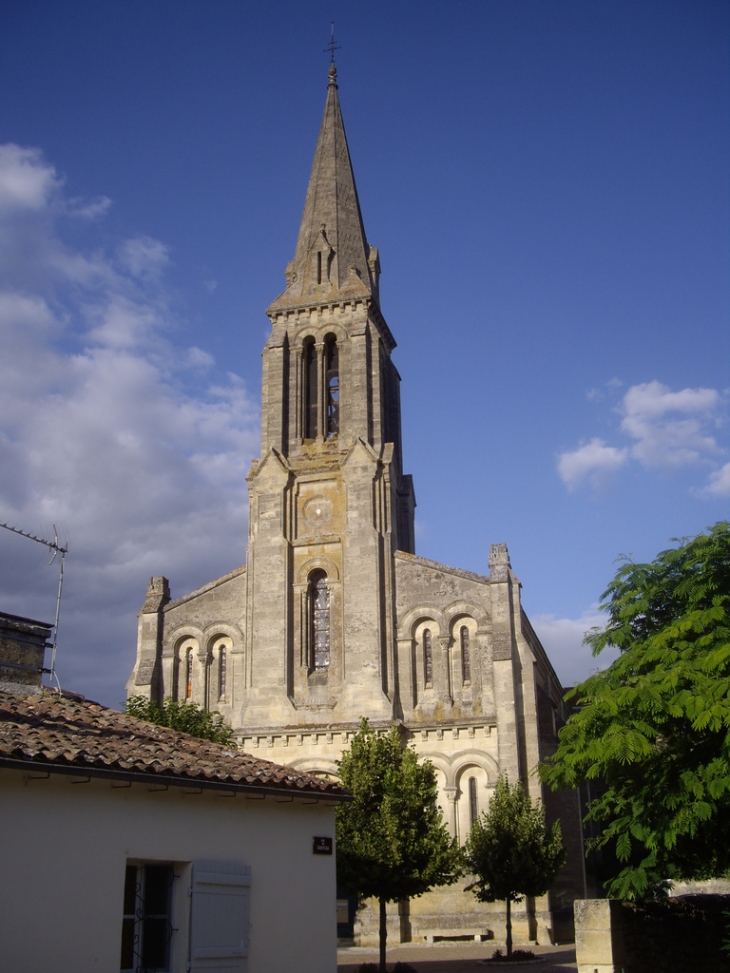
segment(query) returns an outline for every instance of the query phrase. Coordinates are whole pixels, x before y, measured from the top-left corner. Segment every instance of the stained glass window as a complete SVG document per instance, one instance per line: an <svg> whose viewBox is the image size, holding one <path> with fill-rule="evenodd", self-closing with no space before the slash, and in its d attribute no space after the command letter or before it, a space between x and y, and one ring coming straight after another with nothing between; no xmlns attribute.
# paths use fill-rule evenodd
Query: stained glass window
<svg viewBox="0 0 730 973"><path fill-rule="evenodd" d="M226 675L227 659L226 646L222 644L219 648L219 698L224 700L226 692Z"/></svg>
<svg viewBox="0 0 730 973"><path fill-rule="evenodd" d="M423 649L424 671L424 681L426 686L432 685L432 656L431 633L429 629L425 629L423 633Z"/></svg>
<svg viewBox="0 0 730 973"><path fill-rule="evenodd" d="M311 630L312 634L312 661L314 670L324 670L330 665L330 598L327 583L327 577L324 571L315 571L310 578Z"/></svg>
<svg viewBox="0 0 730 973"><path fill-rule="evenodd" d="M469 631L466 626L462 626L460 632L461 663L462 665L462 679L465 684L471 681L470 658Z"/></svg>
<svg viewBox="0 0 730 973"><path fill-rule="evenodd" d="M193 661L193 649L188 647L186 655L186 698L189 699L192 697Z"/></svg>

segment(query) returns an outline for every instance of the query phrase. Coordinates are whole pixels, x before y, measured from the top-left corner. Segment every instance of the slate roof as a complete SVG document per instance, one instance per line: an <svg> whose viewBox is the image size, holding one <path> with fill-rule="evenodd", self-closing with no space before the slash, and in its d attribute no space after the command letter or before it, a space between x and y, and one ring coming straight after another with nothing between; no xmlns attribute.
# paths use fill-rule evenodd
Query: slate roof
<svg viewBox="0 0 730 973"><path fill-rule="evenodd" d="M160 783L172 786L198 787L338 800L348 799L348 792L339 783L295 770L269 761L111 710L91 701L60 695L51 689L38 694L24 695L0 691L0 766Z"/></svg>

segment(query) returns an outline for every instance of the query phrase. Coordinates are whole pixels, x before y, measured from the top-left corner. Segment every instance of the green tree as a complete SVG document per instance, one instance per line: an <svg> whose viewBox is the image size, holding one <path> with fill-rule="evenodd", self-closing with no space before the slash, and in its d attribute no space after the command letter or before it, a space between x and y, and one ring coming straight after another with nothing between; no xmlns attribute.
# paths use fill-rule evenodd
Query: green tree
<svg viewBox="0 0 730 973"><path fill-rule="evenodd" d="M505 775L498 780L487 811L482 813L473 824L465 848L466 867L478 878L465 890L471 890L480 902L506 901L506 945L508 958L512 953L511 904L520 902L525 896L536 897L546 894L566 859L560 826L557 821L548 830L542 804L532 802L520 782L512 786Z"/></svg>
<svg viewBox="0 0 730 973"><path fill-rule="evenodd" d="M415 751L403 745L397 728L393 726L387 734L379 737L364 718L350 748L339 762L339 778L355 797L352 802L340 804L337 809L336 828L338 884L364 898L378 898L380 910L380 970L385 972L386 920L386 903L419 896L433 887L454 883L461 872L461 853L456 842L449 835L436 802L437 788L434 768L429 762L419 763Z"/></svg>
<svg viewBox="0 0 730 973"><path fill-rule="evenodd" d="M651 895L667 879L721 876L730 870L730 562L730 524L722 521L694 538L665 551L649 564L624 563L603 595L601 608L609 615L606 627L590 631L585 639L596 655L609 645L619 648L622 655L607 669L589 678L571 692L578 709L562 730L557 751L541 770L542 779L554 787L577 787L585 777L600 780L599 795L589 805L589 815L602 829L588 846L607 849L618 863L606 887L611 896L637 900Z"/></svg>
<svg viewBox="0 0 730 973"><path fill-rule="evenodd" d="M127 701L125 712L129 715L197 737L232 747L236 746L233 730L224 721L220 713L212 713L187 700L178 702L168 698L161 704L140 696L132 696Z"/></svg>

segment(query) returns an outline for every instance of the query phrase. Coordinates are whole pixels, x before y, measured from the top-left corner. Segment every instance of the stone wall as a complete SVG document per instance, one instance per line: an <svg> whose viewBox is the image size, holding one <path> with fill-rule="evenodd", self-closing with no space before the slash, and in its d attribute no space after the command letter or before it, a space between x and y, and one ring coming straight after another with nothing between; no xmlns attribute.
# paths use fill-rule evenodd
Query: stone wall
<svg viewBox="0 0 730 973"><path fill-rule="evenodd" d="M575 901L576 955L578 973L697 973L726 973L730 967L730 958L720 950L730 923L725 913L730 912L730 895L686 895L644 904L624 903L614 900L579 900Z"/></svg>

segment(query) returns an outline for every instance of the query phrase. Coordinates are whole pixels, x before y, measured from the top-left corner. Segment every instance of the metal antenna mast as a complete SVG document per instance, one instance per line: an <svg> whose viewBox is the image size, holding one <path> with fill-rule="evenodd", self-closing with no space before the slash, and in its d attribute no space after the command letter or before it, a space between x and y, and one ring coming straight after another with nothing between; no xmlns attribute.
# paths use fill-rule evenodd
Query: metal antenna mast
<svg viewBox="0 0 730 973"><path fill-rule="evenodd" d="M60 554L60 568L55 617L50 670L43 667L42 672L48 674L54 679L60 691L60 684L55 672L55 663L61 599L64 573L65 557L68 552L68 547L60 545L55 524L53 525L54 541L49 541L16 527L0 521L0 527L43 545L53 551L49 565L53 563L57 555Z"/></svg>

